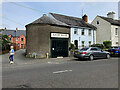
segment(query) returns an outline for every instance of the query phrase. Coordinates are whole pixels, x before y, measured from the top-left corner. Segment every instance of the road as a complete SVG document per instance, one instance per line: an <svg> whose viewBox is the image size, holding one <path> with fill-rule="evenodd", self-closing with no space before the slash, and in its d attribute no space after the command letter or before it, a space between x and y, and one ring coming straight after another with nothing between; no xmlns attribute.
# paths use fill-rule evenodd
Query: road
<svg viewBox="0 0 120 90"><path fill-rule="evenodd" d="M4 60L3 65L3 71L2 76L3 88L117 88L118 86L118 58L114 57L113 57L109 59L101 59L93 61L77 61L76 59L64 60L64 57L63 60L56 61L52 60L48 62L47 59L45 62L47 63L41 63L41 61L40 60L36 62L37 61L32 62L30 62L33 61L31 58L30 61L25 61L23 60L27 60L25 58L21 56L23 53L21 50L18 54L17 52L16 55L18 58L16 60L20 58L19 64L7 65L6 61ZM8 54L4 55L3 54L3 59L5 59L6 59L7 55ZM26 63L27 62L29 64L23 64L22 62ZM28 57L27 59L29 59Z"/></svg>

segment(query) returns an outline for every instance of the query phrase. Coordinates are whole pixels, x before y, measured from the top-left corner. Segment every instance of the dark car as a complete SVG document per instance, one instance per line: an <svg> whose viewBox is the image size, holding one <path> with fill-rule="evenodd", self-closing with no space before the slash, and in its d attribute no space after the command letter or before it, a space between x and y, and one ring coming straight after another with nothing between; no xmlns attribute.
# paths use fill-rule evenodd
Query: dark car
<svg viewBox="0 0 120 90"><path fill-rule="evenodd" d="M118 47L112 47L107 51L111 53L109 54L112 56L120 56L120 46Z"/></svg>
<svg viewBox="0 0 120 90"><path fill-rule="evenodd" d="M109 59L110 57L110 53L106 51L104 51L97 47L85 47L87 48L83 48L79 50L74 52L74 57L76 58L83 59L87 59L92 60L100 58L105 58Z"/></svg>

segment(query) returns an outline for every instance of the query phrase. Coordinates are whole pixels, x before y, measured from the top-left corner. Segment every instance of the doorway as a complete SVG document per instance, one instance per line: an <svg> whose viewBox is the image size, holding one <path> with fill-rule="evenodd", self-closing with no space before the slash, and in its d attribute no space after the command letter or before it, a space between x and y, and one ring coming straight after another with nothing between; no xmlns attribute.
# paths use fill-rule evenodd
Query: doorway
<svg viewBox="0 0 120 90"><path fill-rule="evenodd" d="M68 47L69 43L68 45L68 39L61 39L57 38L55 39L51 39L51 57L54 58L58 57L59 56L68 57Z"/></svg>

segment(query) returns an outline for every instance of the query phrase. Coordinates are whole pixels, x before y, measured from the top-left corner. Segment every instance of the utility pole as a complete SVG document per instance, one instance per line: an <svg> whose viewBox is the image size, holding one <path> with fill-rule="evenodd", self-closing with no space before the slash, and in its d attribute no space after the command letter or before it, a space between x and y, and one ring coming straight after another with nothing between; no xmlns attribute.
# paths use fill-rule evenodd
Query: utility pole
<svg viewBox="0 0 120 90"><path fill-rule="evenodd" d="M82 18L83 16L83 8L82 10Z"/></svg>
<svg viewBox="0 0 120 90"><path fill-rule="evenodd" d="M15 34L15 50L17 50L16 45L16 39L17 41L16 33L18 29L16 27Z"/></svg>

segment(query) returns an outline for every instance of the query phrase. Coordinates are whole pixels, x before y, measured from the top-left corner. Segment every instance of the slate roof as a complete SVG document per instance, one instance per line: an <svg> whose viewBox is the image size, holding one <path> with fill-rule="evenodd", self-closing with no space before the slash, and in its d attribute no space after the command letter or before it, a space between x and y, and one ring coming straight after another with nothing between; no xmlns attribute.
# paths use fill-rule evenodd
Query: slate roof
<svg viewBox="0 0 120 90"><path fill-rule="evenodd" d="M57 20L50 17L46 15L43 15L42 17L27 25L34 24L47 24L51 25L62 26L68 27L70 26L66 24Z"/></svg>
<svg viewBox="0 0 120 90"><path fill-rule="evenodd" d="M2 34L5 35L10 35L15 36L15 32L16 30L6 30L2 31ZM16 36L19 37L22 35L26 36L26 30L17 30L17 33L16 31Z"/></svg>
<svg viewBox="0 0 120 90"><path fill-rule="evenodd" d="M56 19L69 25L72 27L81 27L85 28L98 29L96 27L91 24L87 23L80 18L69 16L58 14L52 13L48 13L51 15Z"/></svg>
<svg viewBox="0 0 120 90"><path fill-rule="evenodd" d="M116 20L111 18L101 16L97 16L107 21L113 25L115 25L120 26L120 20Z"/></svg>

